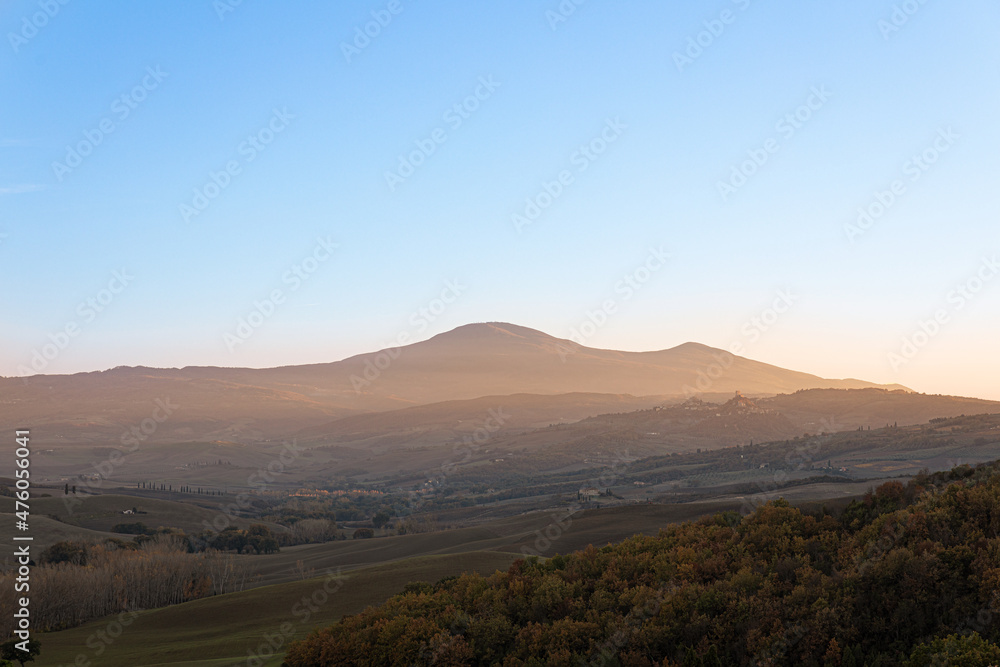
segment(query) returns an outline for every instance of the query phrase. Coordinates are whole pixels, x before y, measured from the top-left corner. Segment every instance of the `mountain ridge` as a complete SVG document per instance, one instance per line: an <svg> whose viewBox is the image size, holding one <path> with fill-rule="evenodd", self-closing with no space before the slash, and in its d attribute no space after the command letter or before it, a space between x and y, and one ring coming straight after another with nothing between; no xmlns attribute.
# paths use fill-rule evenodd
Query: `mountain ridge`
<svg viewBox="0 0 1000 667"><path fill-rule="evenodd" d="M440 347L444 342L454 349L457 344L475 342L491 335L544 343L552 346L557 355L567 358L572 354L602 353L630 360L657 355L675 355L680 353L722 355L739 359L768 368L776 369L835 383L848 383L881 388L911 390L903 385L878 383L852 378L835 379L793 370L735 355L725 350L693 341L689 341L672 347L646 351L628 351L589 347L567 339L561 339L531 328L503 322L482 322L463 325L435 335L423 341L418 341L402 346L385 348L349 356L337 361L262 367L197 365L179 367L119 366L103 370L85 371L69 374L39 374L25 377L9 376L0 376L4 380L18 379L25 380L44 377L75 377L91 375L122 374L129 372L143 372L159 376L165 373L192 373L201 371L248 372L276 373L288 370L318 369L370 358L377 355L424 346ZM854 386L833 388L863 388ZM636 393L632 392L606 392L611 393Z"/></svg>
<svg viewBox="0 0 1000 667"><path fill-rule="evenodd" d="M67 375L45 375L0 379L5 409L0 421L16 427L42 423L74 424L67 432L86 433L75 425L90 422L133 424L148 417L154 400L168 398L183 406L155 436L164 437L174 428L189 428L193 431L242 437L275 437L350 415L487 396L519 394L555 395L576 393L642 396L678 396L743 392L748 395L767 396L815 388L846 389L850 388L909 389L857 380L829 379L752 360L695 342L660 350L641 352L595 349L524 326L495 322L464 325L408 345L351 356L339 361L265 368L190 366L180 368L124 367Z"/></svg>

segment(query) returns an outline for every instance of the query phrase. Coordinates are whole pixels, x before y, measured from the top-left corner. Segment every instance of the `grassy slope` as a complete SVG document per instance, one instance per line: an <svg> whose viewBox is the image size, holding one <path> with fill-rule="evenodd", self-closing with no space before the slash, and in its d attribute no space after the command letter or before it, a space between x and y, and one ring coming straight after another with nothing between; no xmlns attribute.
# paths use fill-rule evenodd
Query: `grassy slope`
<svg viewBox="0 0 1000 667"><path fill-rule="evenodd" d="M130 540L134 536L110 533L115 524L141 522L154 529L160 526L178 527L192 533L204 530L203 522L214 520L220 512L190 503L113 494L92 496L78 495L79 504L68 506L61 492L48 498L31 498L30 535L34 537L32 548L36 554L57 541L70 539L102 541L109 537ZM13 526L15 505L14 498L0 496L0 521ZM15 547L11 540L0 541L0 560L11 557ZM136 507L149 513L139 515L122 515L121 510ZM256 521L230 517L231 524L246 527ZM275 531L284 529L263 521ZM233 502L227 498L225 502Z"/></svg>
<svg viewBox="0 0 1000 667"><path fill-rule="evenodd" d="M522 546L535 550L539 531L550 530L551 545L536 551L543 557L585 548L589 544L602 546L610 542L617 542L637 533L655 534L666 524L689 520L728 509L739 509L740 500L721 499L672 505L637 505L579 511L566 521L568 507L530 513L461 529L372 539L340 541L283 548L278 554L249 557L262 584L274 584L289 580L296 569L296 561L302 560L306 568L314 568L317 572L329 567L341 567L346 570L376 563L387 563L425 555L448 555L478 551L492 551L521 553ZM553 534L551 526L558 517L564 526Z"/></svg>
<svg viewBox="0 0 1000 667"><path fill-rule="evenodd" d="M66 540L92 540L98 542L114 537L128 539L132 536L117 535L109 532L95 531L59 522L44 516L31 515L30 520L30 534L33 538L31 549L35 557L46 547L59 541ZM18 545L8 538L0 541L0 561L5 565L9 564ZM6 526L14 526L15 518L11 512L0 512L0 525Z"/></svg>
<svg viewBox="0 0 1000 667"><path fill-rule="evenodd" d="M282 645L306 635L313 627L330 625L343 615L360 612L367 605L379 603L401 590L406 583L415 580L433 581L463 571L490 573L497 569L506 569L519 555L493 552L477 552L444 556L420 557L397 563L359 569L343 575L340 587L306 619L305 606L295 607L314 594L317 603L323 599L323 577L209 598L140 613L99 657L87 645L88 639L118 619L111 617L68 630L39 635L44 653L35 664L41 667L72 664L80 653L94 665L105 667L131 667L180 664L190 667L196 665L231 664L247 660L248 650L256 650L263 635L279 633L283 623L291 623L294 632Z"/></svg>
<svg viewBox="0 0 1000 667"><path fill-rule="evenodd" d="M49 498L31 498L31 513L33 518L50 515L69 525L100 531L107 531L116 524L141 522L151 528L162 526L181 528L187 532L198 532L205 529L203 523L213 521L221 511L210 507L234 503L232 497L218 498L213 500L196 498L183 502L146 497L115 494L64 496L60 493ZM0 511L12 513L14 504L12 498L0 498ZM244 527L258 521L229 517L232 524ZM147 514L123 515L122 511L135 507ZM273 524L269 524L274 530L281 530Z"/></svg>

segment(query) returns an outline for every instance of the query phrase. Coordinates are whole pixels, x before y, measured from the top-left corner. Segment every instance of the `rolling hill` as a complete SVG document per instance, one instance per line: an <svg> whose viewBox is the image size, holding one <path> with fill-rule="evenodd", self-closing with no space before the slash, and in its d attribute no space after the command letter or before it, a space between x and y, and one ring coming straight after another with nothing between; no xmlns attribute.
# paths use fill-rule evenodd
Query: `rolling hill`
<svg viewBox="0 0 1000 667"><path fill-rule="evenodd" d="M456 459L455 446L479 435L483 444L468 459L468 465L499 465L491 460L503 457L508 467L518 462L535 470L555 470L612 455L615 449L628 449L631 456L649 456L788 439L808 433L827 433L893 425L904 426L972 414L1000 414L1000 402L958 397L925 395L901 390L867 389L812 389L753 400L741 394L722 402L674 397L637 397L590 394L492 396L462 401L450 401L403 409L348 417L297 433L305 447L319 447L345 462L353 456L352 466L387 474L402 474L404 460L417 473ZM493 414L503 415L503 424L490 421Z"/></svg>

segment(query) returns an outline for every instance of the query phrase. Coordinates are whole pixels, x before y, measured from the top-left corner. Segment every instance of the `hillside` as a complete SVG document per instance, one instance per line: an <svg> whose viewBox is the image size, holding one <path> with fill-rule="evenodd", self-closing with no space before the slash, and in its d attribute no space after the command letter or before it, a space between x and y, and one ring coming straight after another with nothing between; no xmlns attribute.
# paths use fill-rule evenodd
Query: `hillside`
<svg viewBox="0 0 1000 667"><path fill-rule="evenodd" d="M807 432L846 430L862 427L878 428L887 424L909 425L922 423L935 418L949 418L987 413L1000 413L1000 402L973 398L922 394L897 390L889 391L873 388L844 390L828 389L811 389L759 399L759 405L781 413Z"/></svg>
<svg viewBox="0 0 1000 667"><path fill-rule="evenodd" d="M752 399L742 395L720 403L693 398L682 402L674 400L648 408L601 414L571 423L556 423L544 428L525 430L509 429L493 435L468 463L470 467L497 457L489 452L501 452L505 460L492 466L498 470L519 466L541 471L554 471L591 462L613 460L625 450L630 458L677 454L789 439L806 434L845 432L849 438L858 427L878 431L887 425L901 428L927 424L930 420L985 413L1000 414L1000 403L967 398L932 396L871 388L856 390L807 390L777 397ZM370 460L363 464L373 470L400 470L391 447L384 452L369 450ZM427 469L435 462L453 459L452 446L437 449L438 459L423 450L418 460ZM456 443L463 434L456 423L436 432L445 444ZM344 448L352 444L351 436L343 432L336 441ZM486 412L469 412L464 415L474 426L477 413L481 421ZM505 406L502 396L482 405ZM416 420L408 422L414 434L418 429ZM951 449L944 446L939 457ZM355 442L371 444L373 440Z"/></svg>
<svg viewBox="0 0 1000 667"><path fill-rule="evenodd" d="M603 415L581 421L579 427L597 426L601 425L619 429L630 428L639 432L654 433L660 436L673 435L705 438L707 446L729 445L752 441L775 440L793 436L799 433L799 427L778 411L765 408L755 401L738 392L725 403L718 404L693 398L677 405L659 406L652 410Z"/></svg>
<svg viewBox="0 0 1000 667"><path fill-rule="evenodd" d="M469 574L435 584L411 585L408 591L292 645L284 659L291 666L458 664L787 665L991 665L1000 660L1000 627L993 619L1000 576L1000 468L996 463L917 479L907 486L891 481L848 507L839 519L827 514L809 516L778 499L743 517L731 512L663 529L657 536L636 536L618 545L557 556L544 562L529 558L491 576Z"/></svg>
<svg viewBox="0 0 1000 667"><path fill-rule="evenodd" d="M491 395L473 399L437 402L403 409L349 416L326 424L303 429L295 434L305 442L357 442L375 438L410 442L435 435L448 438L464 431L473 431L480 426L494 413L499 413L501 422L495 432L545 427L553 423L575 422L594 415L612 411L628 411L649 408L663 403L668 397L586 393L573 392L568 394L544 395L533 394Z"/></svg>

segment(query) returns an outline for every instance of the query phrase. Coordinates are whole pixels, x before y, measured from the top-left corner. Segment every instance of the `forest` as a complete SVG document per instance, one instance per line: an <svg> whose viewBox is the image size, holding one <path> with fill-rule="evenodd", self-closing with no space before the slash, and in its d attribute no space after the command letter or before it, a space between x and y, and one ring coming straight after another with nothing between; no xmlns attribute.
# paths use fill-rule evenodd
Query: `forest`
<svg viewBox="0 0 1000 667"><path fill-rule="evenodd" d="M633 666L800 665L854 667L1000 664L1000 462L917 476L907 484L888 482L855 501L836 517L825 509L809 515L778 498L743 516L733 511L661 529L657 536L636 536L621 543L541 560L532 556L490 576L466 574L434 583L416 582L385 603L351 616L292 645L285 658L287 667L325 667L337 665L575 665Z"/></svg>
<svg viewBox="0 0 1000 667"><path fill-rule="evenodd" d="M191 552L189 543L175 535L163 533L135 541L110 539L102 543L65 541L56 543L42 552L31 574L32 627L42 632L73 627L93 619L118 614L131 617L136 611L176 604L208 596L242 590L251 580L250 568L231 553L213 550L197 553ZM0 604L5 609L14 609L14 571L0 573ZM5 614L0 620L0 634L8 637L14 628L14 617Z"/></svg>

